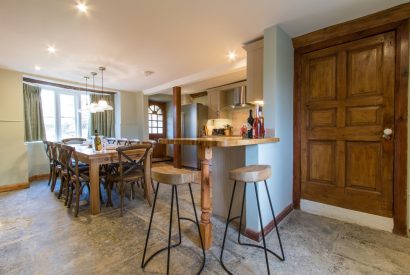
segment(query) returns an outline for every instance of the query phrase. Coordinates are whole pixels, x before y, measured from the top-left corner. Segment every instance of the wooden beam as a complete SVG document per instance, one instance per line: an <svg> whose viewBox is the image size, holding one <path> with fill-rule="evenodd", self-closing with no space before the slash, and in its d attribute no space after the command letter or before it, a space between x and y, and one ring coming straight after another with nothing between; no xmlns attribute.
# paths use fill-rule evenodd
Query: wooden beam
<svg viewBox="0 0 410 275"><path fill-rule="evenodd" d="M173 99L172 103L173 113L173 132L174 138L181 138L181 87L173 87ZM183 167L182 166L182 154L181 145L174 144L174 155L173 159L174 167L179 168Z"/></svg>
<svg viewBox="0 0 410 275"><path fill-rule="evenodd" d="M205 92L202 92L191 94L190 95L191 98L197 98L207 96L208 92L207 94L207 91L203 91Z"/></svg>

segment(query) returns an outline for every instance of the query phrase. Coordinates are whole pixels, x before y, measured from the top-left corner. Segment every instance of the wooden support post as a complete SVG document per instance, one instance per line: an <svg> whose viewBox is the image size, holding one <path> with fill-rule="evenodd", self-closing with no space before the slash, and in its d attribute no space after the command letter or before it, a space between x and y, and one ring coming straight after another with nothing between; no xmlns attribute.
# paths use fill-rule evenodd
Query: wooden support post
<svg viewBox="0 0 410 275"><path fill-rule="evenodd" d="M181 87L173 87L173 120L173 132L174 138L181 138ZM179 168L183 167L182 166L182 156L181 145L173 144L174 148L173 159L174 167Z"/></svg>

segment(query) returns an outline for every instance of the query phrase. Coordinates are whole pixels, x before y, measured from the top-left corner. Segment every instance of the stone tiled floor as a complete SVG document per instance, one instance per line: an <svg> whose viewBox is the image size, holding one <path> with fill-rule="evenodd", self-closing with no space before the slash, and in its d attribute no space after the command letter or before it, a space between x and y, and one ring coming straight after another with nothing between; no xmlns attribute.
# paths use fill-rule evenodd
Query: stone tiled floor
<svg viewBox="0 0 410 275"><path fill-rule="evenodd" d="M83 205L78 218L74 218L71 211L64 206L49 189L45 181L40 181L32 184L30 189L0 194L0 274L144 274L140 266L150 211L148 204L141 199L140 193L134 201L126 201L126 212L123 218L119 217L119 209L102 207L102 214L95 216L90 216L87 204ZM410 239L297 211L293 211L280 225L286 257L286 262L281 262L274 258L270 258L271 273L281 274L410 274ZM225 257L227 266L236 274L266 274L265 264L263 254L251 248L234 245L237 230L231 229L228 236ZM201 255L197 245L196 227L188 222L182 224L183 238L183 245L171 252L171 274L195 274L200 265ZM170 188L161 186L158 205L149 252L166 245ZM224 222L214 218L214 239L213 248L207 252L207 261L203 274L225 274L218 261L224 228ZM145 274L164 274L166 270L166 253L153 260L145 270ZM179 196L183 215L192 216L188 191L180 187ZM274 234L268 236L268 245L278 252L278 245ZM199 186L194 186L196 202L199 208Z"/></svg>

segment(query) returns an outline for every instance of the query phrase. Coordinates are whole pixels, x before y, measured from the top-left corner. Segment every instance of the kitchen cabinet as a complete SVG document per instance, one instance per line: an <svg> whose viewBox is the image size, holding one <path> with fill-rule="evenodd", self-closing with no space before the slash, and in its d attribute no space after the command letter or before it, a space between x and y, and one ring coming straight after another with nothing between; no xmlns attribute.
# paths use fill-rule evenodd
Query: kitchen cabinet
<svg viewBox="0 0 410 275"><path fill-rule="evenodd" d="M243 48L246 50L247 54L247 102L253 103L257 101L263 101L263 48L264 42L263 38L256 41L245 45Z"/></svg>
<svg viewBox="0 0 410 275"><path fill-rule="evenodd" d="M224 101L223 94L224 96L223 91L218 90L216 91L208 91L208 117L209 119L213 119L220 118L220 111L223 106L224 108L225 99Z"/></svg>

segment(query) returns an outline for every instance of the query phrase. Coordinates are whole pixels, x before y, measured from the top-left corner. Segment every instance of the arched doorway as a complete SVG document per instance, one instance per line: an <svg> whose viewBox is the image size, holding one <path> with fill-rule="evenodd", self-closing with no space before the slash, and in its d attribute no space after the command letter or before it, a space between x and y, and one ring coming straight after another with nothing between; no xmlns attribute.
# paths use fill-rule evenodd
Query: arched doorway
<svg viewBox="0 0 410 275"><path fill-rule="evenodd" d="M157 141L159 138L166 138L167 134L166 121L166 104L161 102L150 101L148 108L148 121L149 139ZM161 144L156 144L153 154L153 158L164 158L166 155L166 146Z"/></svg>

